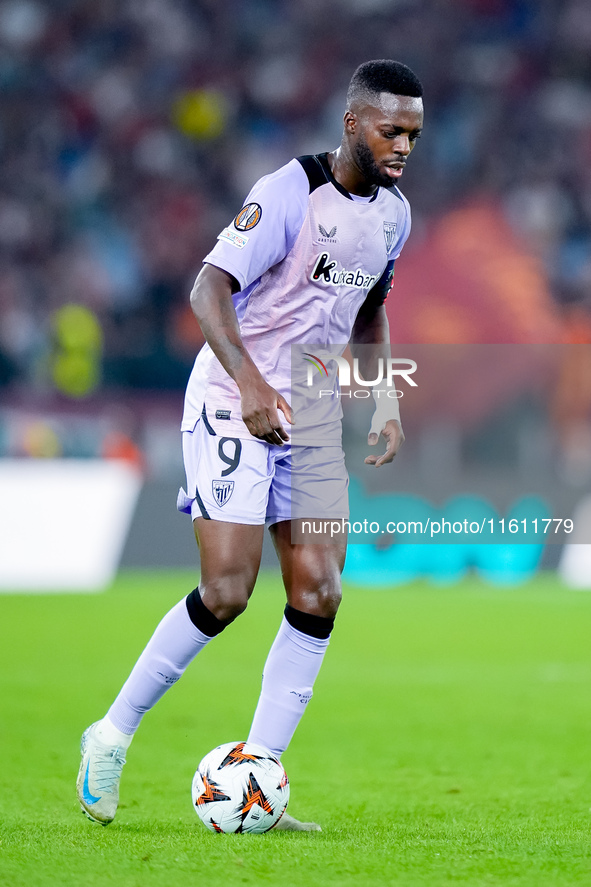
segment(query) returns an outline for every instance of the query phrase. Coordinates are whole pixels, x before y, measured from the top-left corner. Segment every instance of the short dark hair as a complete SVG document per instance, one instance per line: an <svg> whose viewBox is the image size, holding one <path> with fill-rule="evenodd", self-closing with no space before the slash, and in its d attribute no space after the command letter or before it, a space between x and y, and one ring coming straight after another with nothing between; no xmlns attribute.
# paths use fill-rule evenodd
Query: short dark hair
<svg viewBox="0 0 591 887"><path fill-rule="evenodd" d="M368 61L360 65L353 74L347 93L347 106L350 107L353 102L362 99L369 100L383 92L414 97L423 97L423 88L421 82L410 68L402 63L391 60L384 59Z"/></svg>

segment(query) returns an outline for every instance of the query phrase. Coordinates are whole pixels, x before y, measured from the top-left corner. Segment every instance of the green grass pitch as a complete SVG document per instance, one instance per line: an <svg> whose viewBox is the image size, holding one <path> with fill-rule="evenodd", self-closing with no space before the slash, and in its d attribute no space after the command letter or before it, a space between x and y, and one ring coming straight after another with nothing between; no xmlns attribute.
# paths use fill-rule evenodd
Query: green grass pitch
<svg viewBox="0 0 591 887"><path fill-rule="evenodd" d="M0 883L5 887L104 885L142 887L265 885L533 885L591 884L591 595L567 590L549 573L518 589L493 590L474 579L444 590L417 583L401 591L348 590L313 701L284 760L292 785L291 814L322 822L322 834L215 835L205 831L192 809L189 785L200 756L221 742L246 738L260 683L263 662L281 616L284 598L276 575L263 574L247 613L199 657L181 681L146 718L130 750L122 781L122 803L117 818L107 829L90 823L80 813L74 793L81 730L104 713L161 615L195 584L187 573L122 574L110 591L97 595L0 595L0 653L2 688L0 695Z"/></svg>

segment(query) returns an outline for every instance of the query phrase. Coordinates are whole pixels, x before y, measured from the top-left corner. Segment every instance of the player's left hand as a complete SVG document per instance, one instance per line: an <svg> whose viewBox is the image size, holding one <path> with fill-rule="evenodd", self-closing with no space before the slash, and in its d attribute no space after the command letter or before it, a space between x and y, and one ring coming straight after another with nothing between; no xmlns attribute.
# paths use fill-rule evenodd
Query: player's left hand
<svg viewBox="0 0 591 887"><path fill-rule="evenodd" d="M368 446L377 446L381 435L386 441L387 447L386 452L380 456L374 455L367 456L364 460L365 464L374 465L379 468L384 464L392 462L405 438L401 424L398 420L391 419L387 421L379 436L376 432L370 432L368 436Z"/></svg>

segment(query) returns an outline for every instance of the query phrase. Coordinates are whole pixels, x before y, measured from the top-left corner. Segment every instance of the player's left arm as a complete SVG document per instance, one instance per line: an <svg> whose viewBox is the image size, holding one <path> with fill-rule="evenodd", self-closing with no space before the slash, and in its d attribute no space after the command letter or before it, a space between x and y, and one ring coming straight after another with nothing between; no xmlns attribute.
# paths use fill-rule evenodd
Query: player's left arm
<svg viewBox="0 0 591 887"><path fill-rule="evenodd" d="M391 355L389 325L384 302L392 284L394 265L393 260L388 266L381 279L369 293L358 313L352 332L350 345L353 357L357 358L361 375L366 379L377 379L378 360L382 357L384 368ZM380 455L371 455L365 458L365 463L379 467L392 461L404 440L397 399L388 397L388 390L382 387L374 389L374 395L376 406L368 436L368 446L377 446L380 436L386 441L386 451Z"/></svg>

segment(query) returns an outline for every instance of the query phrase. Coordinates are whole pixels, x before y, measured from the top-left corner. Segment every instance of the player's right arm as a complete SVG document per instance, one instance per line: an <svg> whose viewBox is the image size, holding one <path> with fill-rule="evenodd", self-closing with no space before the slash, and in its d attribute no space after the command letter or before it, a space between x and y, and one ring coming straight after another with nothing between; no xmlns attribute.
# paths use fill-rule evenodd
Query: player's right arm
<svg viewBox="0 0 591 887"><path fill-rule="evenodd" d="M239 288L239 284L231 274L211 264L205 264L199 274L191 293L191 306L207 342L225 370L236 383L240 391L243 421L252 435L271 444L282 446L289 438L281 422L278 411L282 411L287 421L292 424L291 410L286 400L264 380L243 343L232 296Z"/></svg>

